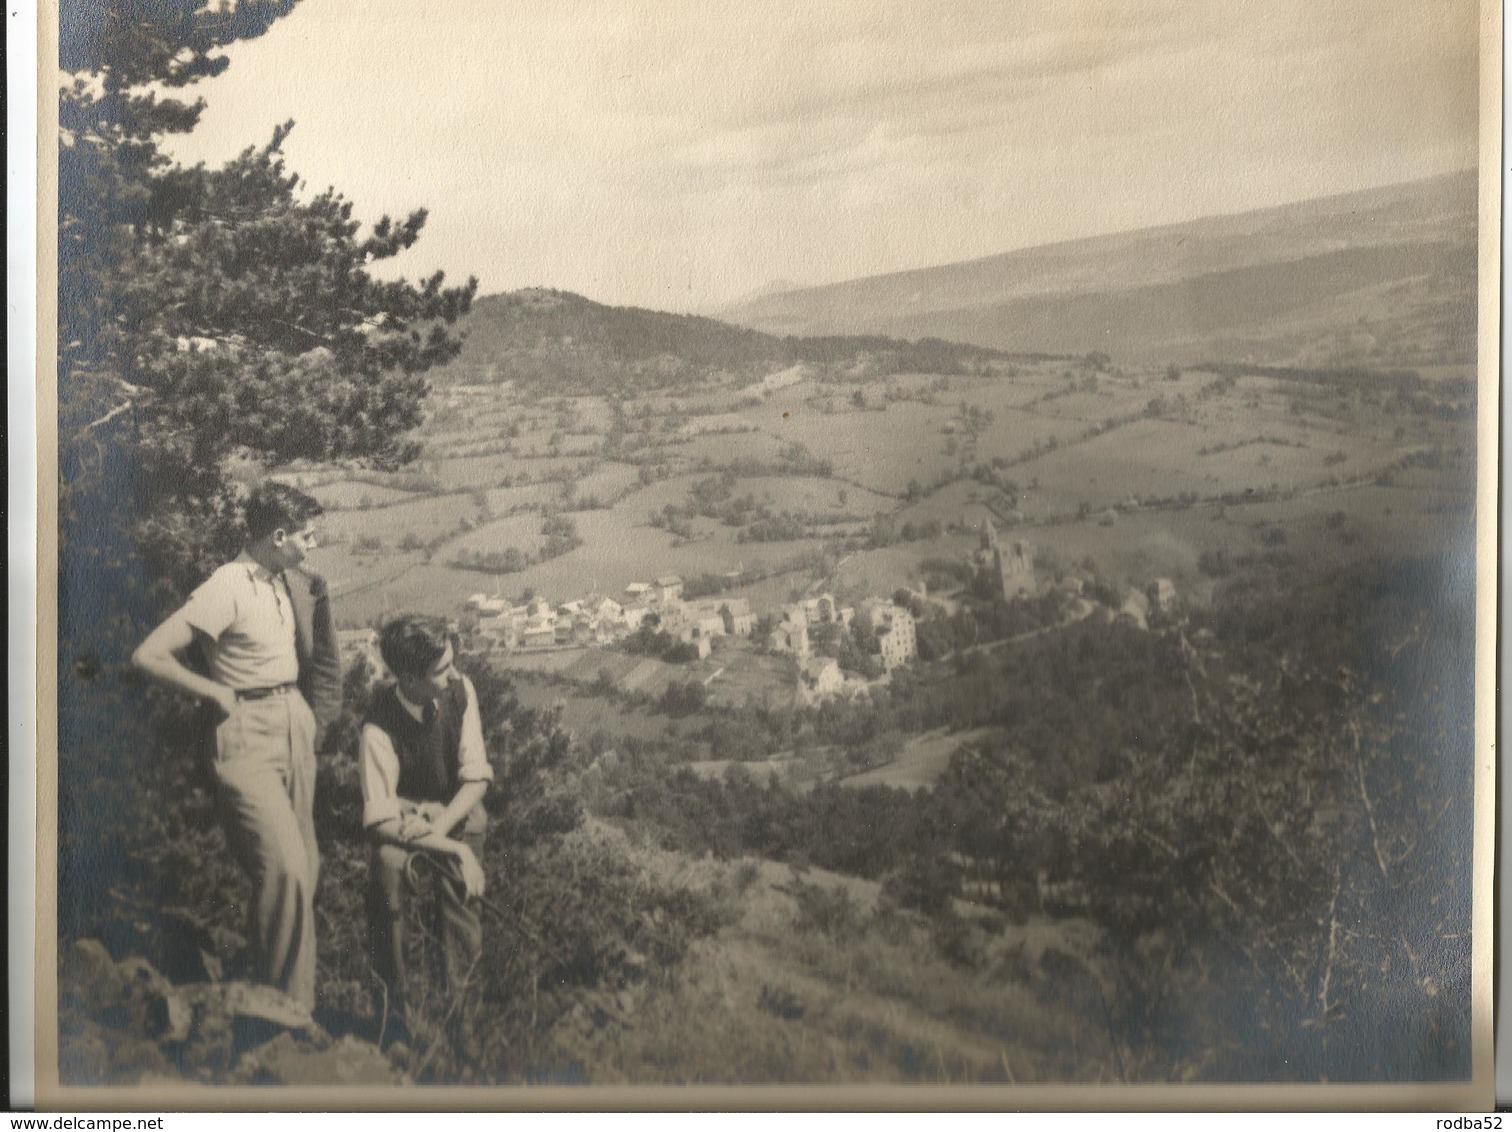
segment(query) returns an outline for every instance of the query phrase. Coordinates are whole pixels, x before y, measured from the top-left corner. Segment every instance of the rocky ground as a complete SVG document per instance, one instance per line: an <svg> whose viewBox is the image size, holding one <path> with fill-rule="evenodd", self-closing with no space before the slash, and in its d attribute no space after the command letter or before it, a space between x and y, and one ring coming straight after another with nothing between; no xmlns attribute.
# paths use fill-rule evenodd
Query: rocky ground
<svg viewBox="0 0 1512 1132"><path fill-rule="evenodd" d="M169 1082L293 1085L395 1085L409 1081L403 1067L408 1052L396 1043L386 1054L373 1043L355 1035L334 1036L279 991L242 982L175 983L140 955L116 959L99 940L79 939L67 947L59 962L59 1079L68 1084L149 1084Z"/></svg>

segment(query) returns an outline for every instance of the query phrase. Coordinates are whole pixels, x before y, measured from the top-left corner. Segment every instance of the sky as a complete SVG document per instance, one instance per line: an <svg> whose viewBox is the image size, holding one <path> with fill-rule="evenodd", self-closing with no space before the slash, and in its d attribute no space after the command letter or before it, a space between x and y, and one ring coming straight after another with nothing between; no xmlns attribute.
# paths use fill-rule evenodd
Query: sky
<svg viewBox="0 0 1512 1132"><path fill-rule="evenodd" d="M1283 203L1470 168L1476 162L1478 53L1475 0L687 0L305 0L261 39L232 47L230 70L194 89L208 104L199 128L171 146L181 160L217 163L269 137L276 122L296 120L284 153L313 192L335 185L366 219L428 208L423 238L386 274L478 276L482 294L538 285L574 291L603 303L706 312L774 283L813 285L971 259L1035 245Z"/></svg>

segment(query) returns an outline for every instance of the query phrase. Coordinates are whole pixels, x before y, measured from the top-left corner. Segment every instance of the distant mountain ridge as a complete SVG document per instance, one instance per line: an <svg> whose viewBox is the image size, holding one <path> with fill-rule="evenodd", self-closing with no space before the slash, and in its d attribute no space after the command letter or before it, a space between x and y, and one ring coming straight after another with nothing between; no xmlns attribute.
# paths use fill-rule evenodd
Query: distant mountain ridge
<svg viewBox="0 0 1512 1132"><path fill-rule="evenodd" d="M956 373L982 366L1003 354L992 349L933 340L910 342L879 336L782 337L700 316L603 305L573 293L544 289L531 289L479 298L459 325L466 342L458 358L432 375L439 384L512 382L536 393L602 392L687 387L723 380L750 381L798 364L865 369L869 373L913 372Z"/></svg>
<svg viewBox="0 0 1512 1132"><path fill-rule="evenodd" d="M1100 349L1121 358L1191 361L1206 357L1298 364L1458 364L1473 362L1477 239L1477 178L1474 170L1255 211L1011 251L985 258L764 296L720 311L720 318L775 334L883 334L901 337L933 336L1011 351L1074 352Z"/></svg>

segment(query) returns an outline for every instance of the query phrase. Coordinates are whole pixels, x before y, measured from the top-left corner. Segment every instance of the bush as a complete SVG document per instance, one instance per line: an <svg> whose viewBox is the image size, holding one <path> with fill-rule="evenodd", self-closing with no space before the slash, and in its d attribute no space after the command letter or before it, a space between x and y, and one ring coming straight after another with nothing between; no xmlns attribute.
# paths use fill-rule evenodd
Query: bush
<svg viewBox="0 0 1512 1132"><path fill-rule="evenodd" d="M901 906L919 911L932 916L941 916L948 912L960 886L960 870L942 856L919 856L910 859L900 868L885 879L883 886L884 895Z"/></svg>
<svg viewBox="0 0 1512 1132"><path fill-rule="evenodd" d="M707 705L709 696L708 690L702 681L696 679L683 682L670 682L665 690L660 702L661 709L673 717L681 717L697 713Z"/></svg>
<svg viewBox="0 0 1512 1132"><path fill-rule="evenodd" d="M795 876L787 890L797 903L798 911L794 924L797 931L822 934L838 941L852 940L859 934L861 919L859 908L844 884L829 886L806 882Z"/></svg>

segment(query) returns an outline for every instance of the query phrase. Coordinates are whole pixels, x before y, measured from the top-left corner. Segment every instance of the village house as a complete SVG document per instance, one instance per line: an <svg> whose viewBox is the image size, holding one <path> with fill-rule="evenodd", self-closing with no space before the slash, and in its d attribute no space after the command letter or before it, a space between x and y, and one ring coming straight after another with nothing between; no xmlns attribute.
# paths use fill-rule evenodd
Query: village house
<svg viewBox="0 0 1512 1132"><path fill-rule="evenodd" d="M798 701L806 706L811 706L841 693L845 684L844 677L837 661L828 657L810 657L800 662L797 683Z"/></svg>
<svg viewBox="0 0 1512 1132"><path fill-rule="evenodd" d="M733 599L722 604L719 608L719 613L724 622L726 634L734 636L749 637L753 631L756 619L750 608L749 602L745 599Z"/></svg>
<svg viewBox="0 0 1512 1132"><path fill-rule="evenodd" d="M821 624L838 623L849 625L854 615L854 609L850 607L839 607L831 594L826 593L806 598L786 608L796 613L800 613L808 626L812 628Z"/></svg>
<svg viewBox="0 0 1512 1132"><path fill-rule="evenodd" d="M726 635L725 623L723 618L716 613L701 613L691 623L691 639L705 639L709 640Z"/></svg>
<svg viewBox="0 0 1512 1132"><path fill-rule="evenodd" d="M632 602L646 600L651 591L652 587L646 583L640 582L633 582L625 587L625 592Z"/></svg>
<svg viewBox="0 0 1512 1132"><path fill-rule="evenodd" d="M881 662L884 672L889 674L896 668L909 662L917 656L916 622L908 609L878 600L870 605L872 622L877 632Z"/></svg>
<svg viewBox="0 0 1512 1132"><path fill-rule="evenodd" d="M519 642L517 629L513 618L508 612L494 616L479 618L475 632L476 637L493 648L510 649L518 647Z"/></svg>
<svg viewBox="0 0 1512 1132"><path fill-rule="evenodd" d="M556 643L556 630L554 622L550 623L531 622L525 627L520 635L520 648L539 648L550 647Z"/></svg>
<svg viewBox="0 0 1512 1132"><path fill-rule="evenodd" d="M557 620L556 612L548 601L541 597L537 597L528 604L526 617L519 633L520 645L527 648L549 647L557 642L556 624Z"/></svg>
<svg viewBox="0 0 1512 1132"><path fill-rule="evenodd" d="M689 618L696 621L708 617L719 616L719 611L722 604L718 599L703 599L683 603L683 607L686 611Z"/></svg>
<svg viewBox="0 0 1512 1132"><path fill-rule="evenodd" d="M626 626L623 606L612 599L594 596L584 601L585 610L589 620L592 638L598 643L608 643L624 635Z"/></svg>
<svg viewBox="0 0 1512 1132"><path fill-rule="evenodd" d="M476 593L467 598L466 606L476 611L481 615L497 615L505 612L511 607L508 599L498 595L491 596L481 593Z"/></svg>
<svg viewBox="0 0 1512 1132"><path fill-rule="evenodd" d="M1142 630L1148 630L1148 620L1151 604L1149 598L1137 589L1129 589L1126 594L1123 601L1115 616L1115 620L1133 624Z"/></svg>
<svg viewBox="0 0 1512 1132"><path fill-rule="evenodd" d="M693 619L687 607L679 601L659 607L653 610L659 618L659 628L673 636L688 640Z"/></svg>
<svg viewBox="0 0 1512 1132"><path fill-rule="evenodd" d="M665 604L681 600L684 582L678 575L669 575L656 579L654 594L655 600Z"/></svg>
<svg viewBox="0 0 1512 1132"><path fill-rule="evenodd" d="M806 598L797 603L795 608L797 612L801 612L806 624L811 627L834 620L834 601L825 594L825 598L813 597Z"/></svg>
<svg viewBox="0 0 1512 1132"><path fill-rule="evenodd" d="M783 618L767 637L767 645L772 651L792 654L800 658L808 657L810 650L810 646L806 621L801 619L795 620Z"/></svg>

